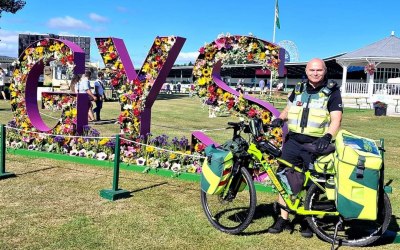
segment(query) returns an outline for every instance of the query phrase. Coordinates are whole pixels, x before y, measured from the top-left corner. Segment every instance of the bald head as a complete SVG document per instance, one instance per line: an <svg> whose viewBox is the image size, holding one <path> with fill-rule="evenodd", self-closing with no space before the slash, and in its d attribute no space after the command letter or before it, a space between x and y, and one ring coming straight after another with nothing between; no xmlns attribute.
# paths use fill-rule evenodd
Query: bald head
<svg viewBox="0 0 400 250"><path fill-rule="evenodd" d="M325 63L322 59L316 58L314 58L307 63L306 68L306 72L309 82L315 87L319 86L322 83L327 72L327 69Z"/></svg>

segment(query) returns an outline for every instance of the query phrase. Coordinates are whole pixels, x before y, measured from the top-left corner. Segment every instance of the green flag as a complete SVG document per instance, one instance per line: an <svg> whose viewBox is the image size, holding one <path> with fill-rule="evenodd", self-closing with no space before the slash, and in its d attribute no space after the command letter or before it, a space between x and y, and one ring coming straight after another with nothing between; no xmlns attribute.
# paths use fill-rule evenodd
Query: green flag
<svg viewBox="0 0 400 250"><path fill-rule="evenodd" d="M279 15L279 11L278 0L276 1L275 12L275 24L278 29L280 29Z"/></svg>

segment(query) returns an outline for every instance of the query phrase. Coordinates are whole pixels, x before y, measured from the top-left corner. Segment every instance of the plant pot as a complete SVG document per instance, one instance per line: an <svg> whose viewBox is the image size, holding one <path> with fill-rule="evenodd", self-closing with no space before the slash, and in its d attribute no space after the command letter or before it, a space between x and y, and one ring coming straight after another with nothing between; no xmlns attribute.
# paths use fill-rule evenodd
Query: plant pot
<svg viewBox="0 0 400 250"><path fill-rule="evenodd" d="M375 116L386 116L387 111L387 107L375 107Z"/></svg>

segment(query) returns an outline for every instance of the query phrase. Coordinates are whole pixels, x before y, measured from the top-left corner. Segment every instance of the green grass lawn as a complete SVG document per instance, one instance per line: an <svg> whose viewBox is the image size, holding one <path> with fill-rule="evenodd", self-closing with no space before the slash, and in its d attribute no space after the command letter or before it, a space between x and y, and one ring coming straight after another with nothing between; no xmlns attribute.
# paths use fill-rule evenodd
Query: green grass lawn
<svg viewBox="0 0 400 250"><path fill-rule="evenodd" d="M112 169L61 161L7 154L6 170L15 173L18 177L0 180L0 249L327 249L331 246L317 238L305 239L296 231L292 234L285 232L279 235L272 235L265 232L273 222L272 202L277 198L275 194L258 192L257 214L252 224L242 235L233 236L222 233L211 227L202 211L199 195L199 183L123 170L120 174L120 187L131 192L132 197L114 202L102 199L98 194L101 189L111 188L112 176ZM230 137L231 130L225 131L220 129L226 127L226 122L238 119L229 117L208 118L208 109L202 108L199 99L183 96L161 96L154 104L152 115L152 134L164 133L172 137L190 137L192 131L202 129L211 131L206 133L220 143ZM345 109L342 127L353 133L375 139L384 138L386 150L385 158L386 180L393 179L393 192L390 196L393 210L393 218L389 230L399 232L399 219L400 213L398 164L400 152L399 118L373 116L373 110L359 112L354 109ZM119 103L105 103L102 115L102 119L115 119L119 112ZM0 101L0 123L6 124L11 118L12 114L6 102ZM108 136L117 133L119 129L117 124L94 125L103 135ZM373 249L398 249L400 245L382 241ZM52 117L57 118L58 112L46 111L46 122L50 123L55 121Z"/></svg>

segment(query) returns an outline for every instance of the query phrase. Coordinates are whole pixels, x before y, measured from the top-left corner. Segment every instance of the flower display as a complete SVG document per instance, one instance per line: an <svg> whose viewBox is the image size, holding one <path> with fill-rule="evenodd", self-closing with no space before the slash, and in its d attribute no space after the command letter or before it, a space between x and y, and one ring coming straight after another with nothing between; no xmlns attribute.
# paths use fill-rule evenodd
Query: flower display
<svg viewBox="0 0 400 250"><path fill-rule="evenodd" d="M229 35L220 35L216 40L211 43L207 44L199 50L200 54L194 66L193 72L196 94L203 99L203 102L209 105L217 106L221 112L229 111L235 115L248 118L249 117L260 116L261 114L251 107L249 103L245 99L241 97L225 91L220 88L213 82L211 74L213 69L212 67L219 61L225 64L239 64L254 63L261 64L263 68L267 68L272 72L273 76L277 76L277 72L280 61L279 56L279 47L269 43L265 42L254 37L242 36L233 36Z"/></svg>
<svg viewBox="0 0 400 250"><path fill-rule="evenodd" d="M17 63L14 64L15 68L13 72L12 82L9 89L10 91L10 100L13 112L14 112L14 120L16 127L22 128L27 131L31 130L35 131L31 122L26 112L26 107L24 95L26 86L27 77L29 72L35 64L41 61L46 65L51 61L55 61L60 64L66 66L68 72L71 73L75 66L73 53L71 49L62 42L55 39L47 38L32 44L24 50ZM60 103L56 103L48 96L47 96L44 103L47 107L56 108L63 111L62 117L59 123L54 127L52 132L55 134L62 132L65 134L75 134L76 120L71 114L65 115L64 112L71 111L72 104L73 100L69 98L66 99L62 98L56 101L56 102L61 101Z"/></svg>
<svg viewBox="0 0 400 250"><path fill-rule="evenodd" d="M233 36L229 35L221 35L214 41L203 46L199 51L200 55L194 65L193 74L196 94L201 98L203 103L214 106L217 111L225 113L229 112L234 116L241 117L248 120L256 117L261 118L264 124L269 124L272 120L272 113L260 105L246 100L242 94L237 96L220 88L212 79L212 67L219 61L225 64L239 64L254 63L261 64L263 69L269 69L275 78L278 74L278 67L280 62L279 55L279 51L280 47L250 36ZM282 129L278 128L272 131L267 131L266 136L278 146L281 146L282 140ZM198 144L194 144L195 151L198 151Z"/></svg>
<svg viewBox="0 0 400 250"><path fill-rule="evenodd" d="M168 55L168 53L175 42L176 38L172 36L170 37L157 37L154 42L146 59L141 69L138 73L136 79L127 79L126 73L119 54L115 47L114 42L112 38L97 38L96 42L98 46L99 52L103 59L106 68L106 72L110 78L112 87L120 94L119 99L122 110L118 118L118 122L120 123L121 130L125 135L125 137L132 139L139 137L140 132L141 114L144 109L145 101L161 69L165 63Z"/></svg>
<svg viewBox="0 0 400 250"><path fill-rule="evenodd" d="M374 73L376 69L376 67L374 63L370 63L368 64L364 67L364 71L365 73L370 75L374 75Z"/></svg>
<svg viewBox="0 0 400 250"><path fill-rule="evenodd" d="M373 104L373 107L376 108L387 108L387 104L383 102L379 101L375 101Z"/></svg>

